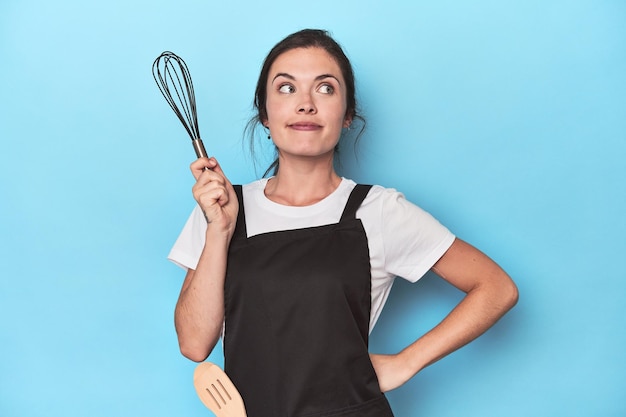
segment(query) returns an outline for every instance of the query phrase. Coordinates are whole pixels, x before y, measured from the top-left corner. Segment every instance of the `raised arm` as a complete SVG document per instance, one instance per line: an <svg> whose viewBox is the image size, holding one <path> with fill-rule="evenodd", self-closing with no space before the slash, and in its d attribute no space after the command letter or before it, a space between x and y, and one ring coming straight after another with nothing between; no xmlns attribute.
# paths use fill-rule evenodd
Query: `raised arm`
<svg viewBox="0 0 626 417"><path fill-rule="evenodd" d="M466 294L462 301L453 309L443 321L399 353L394 355L371 355L373 364L377 373L382 392L398 388L424 368L473 340L482 334L494 324L509 310L515 305L518 299L517 287L506 273L498 265L479 250L457 238L449 249L432 268L434 272Z"/></svg>
<svg viewBox="0 0 626 417"><path fill-rule="evenodd" d="M233 188L215 159L200 158L191 165L191 170L196 180L193 190L194 197L202 209L207 220L206 241L196 269L187 272L175 310L175 323L180 350L185 357L198 362L205 360L211 352L219 338L224 318L224 282L226 271L228 248L235 228L238 211L238 202Z"/></svg>

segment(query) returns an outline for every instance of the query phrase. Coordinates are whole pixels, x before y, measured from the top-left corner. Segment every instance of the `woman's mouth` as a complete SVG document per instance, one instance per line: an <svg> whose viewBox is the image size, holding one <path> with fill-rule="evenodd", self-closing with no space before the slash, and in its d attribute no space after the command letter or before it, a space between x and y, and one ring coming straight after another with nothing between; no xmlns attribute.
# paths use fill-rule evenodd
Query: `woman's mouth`
<svg viewBox="0 0 626 417"><path fill-rule="evenodd" d="M311 131L320 129L322 127L319 125L314 123L304 122L298 122L296 123L290 124L289 127L295 130L302 131Z"/></svg>

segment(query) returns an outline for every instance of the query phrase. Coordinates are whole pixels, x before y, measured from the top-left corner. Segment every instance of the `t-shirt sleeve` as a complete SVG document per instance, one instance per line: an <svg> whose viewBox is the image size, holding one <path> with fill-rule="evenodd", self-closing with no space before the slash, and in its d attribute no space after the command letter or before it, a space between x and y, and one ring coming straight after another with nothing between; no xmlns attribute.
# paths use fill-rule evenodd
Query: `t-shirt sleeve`
<svg viewBox="0 0 626 417"><path fill-rule="evenodd" d="M416 205L406 200L404 195L392 189L385 189L382 207L382 218L383 226L381 231L382 235L386 270L395 275L406 279L412 282L419 280L440 258L449 249L455 238L451 232L430 214Z"/></svg>
<svg viewBox="0 0 626 417"><path fill-rule="evenodd" d="M168 256L168 259L179 266L185 269L196 269L197 264L205 244L205 236L207 224L200 207L196 205L177 239Z"/></svg>

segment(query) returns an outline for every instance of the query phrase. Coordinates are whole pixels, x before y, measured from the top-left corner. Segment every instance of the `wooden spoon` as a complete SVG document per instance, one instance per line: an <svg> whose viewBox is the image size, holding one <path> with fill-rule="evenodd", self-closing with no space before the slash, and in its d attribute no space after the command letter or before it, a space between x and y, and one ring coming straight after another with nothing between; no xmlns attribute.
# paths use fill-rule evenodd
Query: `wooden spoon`
<svg viewBox="0 0 626 417"><path fill-rule="evenodd" d="M200 399L206 407L210 409L217 417L247 417L242 397L230 379L220 367L210 362L203 362L197 366L194 372L194 385L197 393Z"/></svg>

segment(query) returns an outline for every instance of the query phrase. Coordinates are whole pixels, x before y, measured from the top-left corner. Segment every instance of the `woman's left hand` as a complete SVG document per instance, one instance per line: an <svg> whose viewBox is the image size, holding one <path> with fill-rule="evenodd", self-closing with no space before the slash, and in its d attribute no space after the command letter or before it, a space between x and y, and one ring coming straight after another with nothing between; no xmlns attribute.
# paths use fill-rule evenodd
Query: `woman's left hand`
<svg viewBox="0 0 626 417"><path fill-rule="evenodd" d="M381 392L388 392L401 386L414 376L407 365L404 363L400 354L391 355L381 354L370 354L370 358L378 379Z"/></svg>

